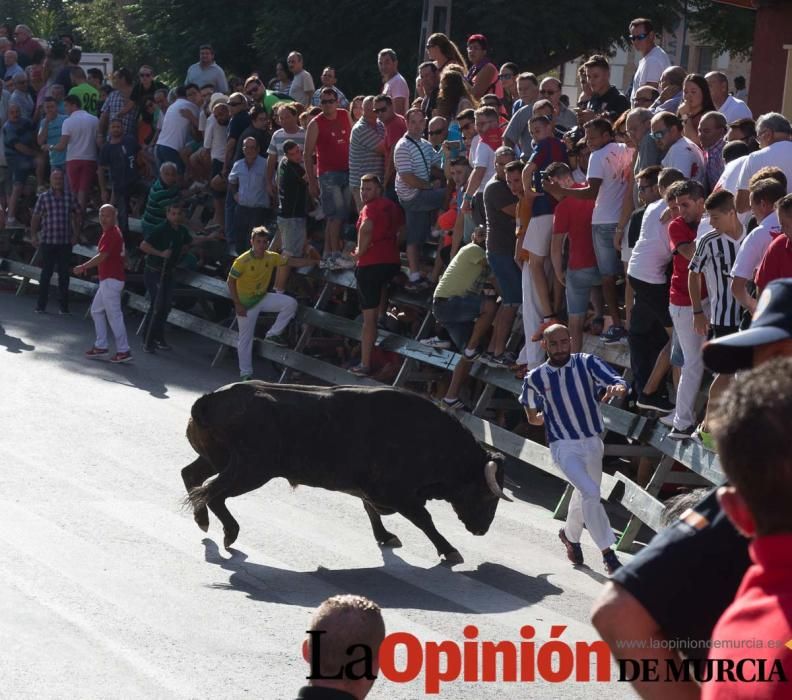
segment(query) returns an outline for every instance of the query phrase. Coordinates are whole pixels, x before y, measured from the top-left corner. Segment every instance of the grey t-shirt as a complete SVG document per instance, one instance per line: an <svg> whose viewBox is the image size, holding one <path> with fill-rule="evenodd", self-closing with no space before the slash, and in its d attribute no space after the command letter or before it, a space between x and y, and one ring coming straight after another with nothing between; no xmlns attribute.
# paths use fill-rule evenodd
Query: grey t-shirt
<svg viewBox="0 0 792 700"><path fill-rule="evenodd" d="M517 202L517 198L513 195L506 182L494 178L484 187L484 205L486 213L487 229L486 248L488 253L509 255L513 256L515 248L515 217L505 214L502 209Z"/></svg>

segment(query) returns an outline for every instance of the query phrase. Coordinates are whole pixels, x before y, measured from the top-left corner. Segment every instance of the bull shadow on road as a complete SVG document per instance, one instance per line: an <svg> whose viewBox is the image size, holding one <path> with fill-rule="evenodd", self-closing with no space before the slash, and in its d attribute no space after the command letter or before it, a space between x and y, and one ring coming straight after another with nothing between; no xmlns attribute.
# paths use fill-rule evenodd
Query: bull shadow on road
<svg viewBox="0 0 792 700"><path fill-rule="evenodd" d="M385 608L412 609L473 614L489 614L518 610L540 601L547 596L559 595L564 591L548 581L545 573L533 578L501 564L485 562L472 571L452 571L442 563L428 569L410 565L389 549L382 549L383 566L342 569L328 569L320 566L316 571L294 571L248 561L246 553L233 548L229 550L230 557L223 556L217 544L209 538L204 538L205 560L231 572L228 583L214 586L222 590L232 590L245 593L252 600L315 608L330 595L349 593L366 596ZM421 585L411 583L420 579Z"/></svg>

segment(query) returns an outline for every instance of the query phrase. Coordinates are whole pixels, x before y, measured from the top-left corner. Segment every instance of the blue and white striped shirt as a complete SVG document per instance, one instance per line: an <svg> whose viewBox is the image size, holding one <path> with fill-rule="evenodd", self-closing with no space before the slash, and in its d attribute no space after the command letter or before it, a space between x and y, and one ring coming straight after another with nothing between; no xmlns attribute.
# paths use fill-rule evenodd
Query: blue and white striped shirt
<svg viewBox="0 0 792 700"><path fill-rule="evenodd" d="M625 381L611 370L609 366L598 357L583 352L570 355L570 359L563 367L554 367L547 362L528 373L524 380L520 404L543 412L548 439L550 443L560 440L581 439L600 435L604 429L597 393L599 389L615 384L627 385Z"/></svg>

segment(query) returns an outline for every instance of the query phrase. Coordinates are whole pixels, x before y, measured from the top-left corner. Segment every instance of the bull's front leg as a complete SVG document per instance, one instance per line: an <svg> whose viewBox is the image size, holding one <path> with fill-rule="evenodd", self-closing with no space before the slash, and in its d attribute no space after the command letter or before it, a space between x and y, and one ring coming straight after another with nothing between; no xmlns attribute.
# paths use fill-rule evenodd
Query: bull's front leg
<svg viewBox="0 0 792 700"><path fill-rule="evenodd" d="M218 473L209 460L202 456L198 456L196 460L182 469L181 474L186 489L188 493L193 488L202 485L209 477ZM194 507L194 520L204 532L208 531L209 523L209 516L207 506L200 507Z"/></svg>
<svg viewBox="0 0 792 700"><path fill-rule="evenodd" d="M447 564L458 564L463 562L464 560L460 553L439 533L434 524L430 514L423 504L405 509L398 509L400 513L422 531L430 540L435 546L439 554Z"/></svg>
<svg viewBox="0 0 792 700"><path fill-rule="evenodd" d="M384 547L397 548L403 545L397 536L389 532L384 526L379 512L370 504L364 500L363 504L370 521L376 540L379 545Z"/></svg>

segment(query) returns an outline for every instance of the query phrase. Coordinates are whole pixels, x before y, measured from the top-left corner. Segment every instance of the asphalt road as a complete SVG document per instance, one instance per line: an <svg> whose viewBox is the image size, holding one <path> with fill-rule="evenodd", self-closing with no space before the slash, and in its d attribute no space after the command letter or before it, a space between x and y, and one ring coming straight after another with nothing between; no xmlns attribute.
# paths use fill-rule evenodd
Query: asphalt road
<svg viewBox="0 0 792 700"><path fill-rule="evenodd" d="M133 342L134 364L118 366L81 357L93 340L92 323L82 316L86 304L74 303L75 316L33 315L33 301L0 290L0 461L0 698L292 698L308 672L299 650L311 612L324 598L344 591L367 595L383 607L388 632L406 631L424 641L463 640L462 628L476 624L480 640L516 640L523 625L535 626L537 648L549 638L551 625L565 625L561 640L571 643L598 639L588 622L588 610L604 579L595 547L586 537L583 551L593 567L572 568L555 536L559 526L545 506L560 486L525 470L514 503L501 503L490 533L479 539L468 534L446 502L429 504L439 530L459 549L467 561L451 570L439 565L434 549L422 533L396 515L385 524L403 540L404 548L382 552L374 542L362 505L346 495L290 486L281 479L228 503L243 529L232 552L223 551L221 529L213 517L208 535L200 531L180 505L184 493L179 470L195 457L184 435L190 406L198 395L235 379L233 360L211 370L213 343L177 330L170 332L173 352L145 356L136 337ZM572 682L562 683L447 683L435 697L462 699L633 697L625 685ZM369 698L424 698L424 675L405 685L379 678Z"/></svg>

